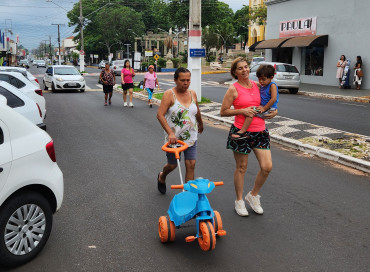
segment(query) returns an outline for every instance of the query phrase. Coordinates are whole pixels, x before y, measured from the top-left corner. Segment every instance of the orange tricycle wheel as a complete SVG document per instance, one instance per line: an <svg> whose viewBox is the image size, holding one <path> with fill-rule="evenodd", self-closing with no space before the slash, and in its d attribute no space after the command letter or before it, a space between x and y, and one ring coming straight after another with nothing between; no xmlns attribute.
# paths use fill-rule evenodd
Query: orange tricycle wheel
<svg viewBox="0 0 370 272"><path fill-rule="evenodd" d="M218 231L223 229L221 216L219 212L215 210L214 211L214 230L216 234Z"/></svg>
<svg viewBox="0 0 370 272"><path fill-rule="evenodd" d="M203 251L210 251L214 249L216 244L216 240L214 228L211 222L209 221L201 221L199 225L199 233L200 237L198 238L198 242L200 246Z"/></svg>
<svg viewBox="0 0 370 272"><path fill-rule="evenodd" d="M159 218L158 227L158 231L160 239L162 243L171 242L175 240L175 227L174 223L170 220L168 216L162 216Z"/></svg>

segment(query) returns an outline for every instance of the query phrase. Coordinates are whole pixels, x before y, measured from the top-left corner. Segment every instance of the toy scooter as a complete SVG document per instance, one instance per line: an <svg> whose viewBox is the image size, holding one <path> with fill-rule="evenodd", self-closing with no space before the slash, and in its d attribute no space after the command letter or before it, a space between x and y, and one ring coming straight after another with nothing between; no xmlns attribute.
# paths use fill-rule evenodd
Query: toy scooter
<svg viewBox="0 0 370 272"><path fill-rule="evenodd" d="M160 239L162 243L171 242L175 240L175 228L179 228L184 223L192 219L196 219L197 232L196 236L189 236L184 240L187 242L192 242L197 239L200 246L203 251L209 251L214 249L216 244L216 235L221 236L225 236L226 232L222 227L222 220L219 212L213 210L205 194L209 193L217 186L223 185L223 181L217 182L212 182L207 179L200 178L189 181L185 185L183 182L180 163L180 157L179 153L187 149L189 145L179 140L176 142L181 146L173 148L169 147L169 142L162 146L162 150L167 152L174 153L177 160L180 175L181 185L172 185L170 189L183 189L183 192L175 195L170 204L170 206L167 212L169 216L160 216L159 221L158 230Z"/></svg>

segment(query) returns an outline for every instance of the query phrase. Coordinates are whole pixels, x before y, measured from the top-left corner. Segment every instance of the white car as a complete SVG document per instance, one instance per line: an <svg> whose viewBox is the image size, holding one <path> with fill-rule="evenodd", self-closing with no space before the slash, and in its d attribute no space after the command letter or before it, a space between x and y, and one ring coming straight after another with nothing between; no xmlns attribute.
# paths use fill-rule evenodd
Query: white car
<svg viewBox="0 0 370 272"><path fill-rule="evenodd" d="M36 62L37 68L41 67L45 67L46 69L46 64L44 60L37 60L37 64Z"/></svg>
<svg viewBox="0 0 370 272"><path fill-rule="evenodd" d="M62 65L54 65L47 68L46 72L43 79L44 90L51 88L53 93L59 90L63 90L78 89L82 92L84 92L86 87L86 83L84 77L80 73L74 66Z"/></svg>
<svg viewBox="0 0 370 272"><path fill-rule="evenodd" d="M102 60L98 65L99 68L101 69L105 68L105 64L109 62L108 61Z"/></svg>
<svg viewBox="0 0 370 272"><path fill-rule="evenodd" d="M121 71L124 67L124 64L126 60L116 60L112 61L112 62L110 66L110 68L114 73L116 75L121 75ZM131 59L130 61L129 59L130 63L131 68L132 66Z"/></svg>
<svg viewBox="0 0 370 272"><path fill-rule="evenodd" d="M38 128L28 120L6 105L6 99L0 95L0 249L0 266L13 267L21 265L33 259L44 247L49 237L52 228L53 214L58 211L62 204L64 191L63 175L56 162L54 146L52 139L46 132Z"/></svg>
<svg viewBox="0 0 370 272"><path fill-rule="evenodd" d="M21 74L17 72L10 72L0 71L0 81L4 81L9 83L34 100L39 106L41 110L43 120L46 116L46 106L45 97L44 99L42 90L36 87L26 78Z"/></svg>
<svg viewBox="0 0 370 272"><path fill-rule="evenodd" d="M250 73L249 78L257 82L259 81L256 75L256 72L260 65L270 65L274 66L275 70L275 75L272 81L276 83L279 89L288 89L291 94L296 94L299 89L301 80L300 79L300 73L294 65L285 63L275 62L260 62L250 67Z"/></svg>
<svg viewBox="0 0 370 272"><path fill-rule="evenodd" d="M0 80L0 95L4 96L7 100L7 105L12 108L17 112L21 114L28 119L33 123L42 129L46 130L46 126L43 122L41 109L34 100L30 98L18 89L6 82Z"/></svg>
<svg viewBox="0 0 370 272"><path fill-rule="evenodd" d="M31 83L37 87L39 90L40 88L40 87L38 79L31 74L26 68L20 67L16 67L0 66L0 71L14 72L18 72L22 73L22 75L29 79Z"/></svg>

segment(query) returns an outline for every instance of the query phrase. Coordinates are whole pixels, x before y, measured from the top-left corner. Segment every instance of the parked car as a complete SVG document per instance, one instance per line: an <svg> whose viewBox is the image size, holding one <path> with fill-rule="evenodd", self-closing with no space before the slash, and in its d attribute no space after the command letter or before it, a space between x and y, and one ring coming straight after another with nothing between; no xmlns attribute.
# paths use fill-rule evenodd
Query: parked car
<svg viewBox="0 0 370 272"><path fill-rule="evenodd" d="M266 60L265 59L264 57L253 57L251 62L250 65L251 66L255 65L255 64Z"/></svg>
<svg viewBox="0 0 370 272"><path fill-rule="evenodd" d="M22 74L25 77L30 80L30 82L36 86L36 87L40 89L40 87L38 79L31 74L26 68L20 67L16 67L0 66L0 71L14 72L18 72Z"/></svg>
<svg viewBox="0 0 370 272"><path fill-rule="evenodd" d="M0 71L0 80L10 83L13 86L17 88L22 92L35 101L39 106L41 110L43 120L46 116L46 104L44 96L43 98L43 93L41 89L38 88L34 85L26 78L20 73L16 72L10 72Z"/></svg>
<svg viewBox="0 0 370 272"><path fill-rule="evenodd" d="M98 67L102 69L103 68L105 68L105 64L109 62L108 61L102 60L98 65Z"/></svg>
<svg viewBox="0 0 370 272"><path fill-rule="evenodd" d="M78 89L84 93L86 85L85 80L78 70L74 66L62 65L54 65L47 68L46 72L43 79L44 90L51 88L53 93L59 90L63 90Z"/></svg>
<svg viewBox="0 0 370 272"><path fill-rule="evenodd" d="M256 75L256 72L260 65L267 64L271 65L275 67L275 75L273 80L277 85L280 89L289 89L289 93L295 94L298 92L300 85L301 80L300 79L300 73L294 65L285 63L273 62L260 62L250 67L250 73L249 78L253 80L258 82L258 79Z"/></svg>
<svg viewBox="0 0 370 272"><path fill-rule="evenodd" d="M0 80L0 95L3 95L7 100L7 105L12 108L17 112L21 114L29 120L40 128L46 131L46 125L43 121L42 114L41 110L38 104L32 99L23 93L18 89L6 82Z"/></svg>
<svg viewBox="0 0 370 272"><path fill-rule="evenodd" d="M24 67L30 68L29 67L29 61L26 59L21 60L19 62L19 66Z"/></svg>
<svg viewBox="0 0 370 272"><path fill-rule="evenodd" d="M0 249L0 265L10 267L19 266L33 259L44 247L49 237L52 228L53 214L60 209L64 195L63 175L56 162L54 145L50 136L44 131L38 128L27 119L6 105L6 99L0 95Z"/></svg>
<svg viewBox="0 0 370 272"><path fill-rule="evenodd" d="M124 67L124 62L127 60L114 60L116 61L112 61L111 65L110 63L110 68L113 72L114 70L115 75L121 75L121 71ZM132 67L131 59L130 61L129 59L130 63L131 67Z"/></svg>
<svg viewBox="0 0 370 272"><path fill-rule="evenodd" d="M46 69L46 64L44 60L38 60L36 66L37 64L37 68L41 67L45 67Z"/></svg>

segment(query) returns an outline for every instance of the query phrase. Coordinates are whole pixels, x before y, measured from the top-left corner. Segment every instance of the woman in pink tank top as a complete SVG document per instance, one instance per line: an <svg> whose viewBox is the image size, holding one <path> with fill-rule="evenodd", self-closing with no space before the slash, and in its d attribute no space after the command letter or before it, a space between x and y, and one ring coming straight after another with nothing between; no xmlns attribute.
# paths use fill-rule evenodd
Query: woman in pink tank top
<svg viewBox="0 0 370 272"><path fill-rule="evenodd" d="M252 190L244 197L256 214L263 214L263 210L260 203L260 197L259 192L266 180L272 168L272 162L270 148L270 139L268 130L266 129L264 119L254 116L258 113L254 108L260 106L261 101L260 94L259 85L255 82L249 79L250 70L246 59L241 57L234 60L231 66L231 74L237 81L229 87L224 97L220 112L221 116L235 116L235 120L230 130L227 142L227 149L233 150L236 167L234 174L234 181L236 196L235 205L235 209L238 215L243 216L249 216L243 198L243 193L244 181L248 163L248 154L253 151L260 165L260 170L257 175ZM242 128L246 116L253 118L251 124L242 139L236 139L230 136L234 134ZM267 120L277 115L277 111L266 116Z"/></svg>

